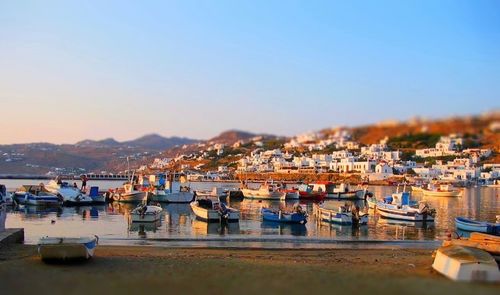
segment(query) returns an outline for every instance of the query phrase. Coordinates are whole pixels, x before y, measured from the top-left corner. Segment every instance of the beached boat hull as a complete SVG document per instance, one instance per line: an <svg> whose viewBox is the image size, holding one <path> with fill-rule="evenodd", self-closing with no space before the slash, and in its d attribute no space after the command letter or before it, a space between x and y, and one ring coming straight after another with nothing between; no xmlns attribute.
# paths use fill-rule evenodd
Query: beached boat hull
<svg viewBox="0 0 500 295"><path fill-rule="evenodd" d="M245 198L257 199L278 200L284 199L286 198L286 194L287 193L278 191L270 192L262 190L244 189L241 190Z"/></svg>
<svg viewBox="0 0 500 295"><path fill-rule="evenodd" d="M303 224L307 222L307 217L305 214L297 213L285 213L280 211L276 212L266 208L262 208L261 212L264 221L278 222L283 223L299 223Z"/></svg>
<svg viewBox="0 0 500 295"><path fill-rule="evenodd" d="M87 238L60 238L46 237L40 239L38 246L38 250L42 260L63 260L86 259L93 257L98 241L97 237Z"/></svg>
<svg viewBox="0 0 500 295"><path fill-rule="evenodd" d="M438 248L432 268L447 277L455 281L469 282L473 281L490 282L500 282L500 272L497 264L495 260L488 252L475 248L453 245Z"/></svg>
<svg viewBox="0 0 500 295"><path fill-rule="evenodd" d="M149 200L152 201L158 202L179 203L188 203L192 202L194 198L194 194L191 192L183 192L167 193L164 191L158 191L155 193L153 193L149 195Z"/></svg>
<svg viewBox="0 0 500 295"><path fill-rule="evenodd" d="M222 216L221 215L218 210L202 208L198 205L198 201L194 201L190 203L190 206L196 217L202 220L210 222L215 221L221 221ZM239 211L235 209L228 207L227 206L228 214L226 220L229 222L234 222L239 221L240 215Z"/></svg>

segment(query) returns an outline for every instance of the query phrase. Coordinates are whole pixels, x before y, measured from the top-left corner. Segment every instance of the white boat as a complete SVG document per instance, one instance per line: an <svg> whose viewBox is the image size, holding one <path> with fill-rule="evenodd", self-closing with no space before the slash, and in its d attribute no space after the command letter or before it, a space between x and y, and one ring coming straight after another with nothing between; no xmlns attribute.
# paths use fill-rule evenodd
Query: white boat
<svg viewBox="0 0 500 295"><path fill-rule="evenodd" d="M193 202L195 194L191 191L190 187L186 185L184 187L181 183L167 180L163 177L154 177L159 179L157 185L156 180L152 189L149 193L148 198L151 201L157 202L180 203L188 203ZM169 178L172 179L172 176Z"/></svg>
<svg viewBox="0 0 500 295"><path fill-rule="evenodd" d="M285 192L280 190L277 186L273 184L268 184L267 182L263 184L257 189L251 189L247 187L241 189L242 192L245 198L258 199L282 200L283 200L287 197Z"/></svg>
<svg viewBox="0 0 500 295"><path fill-rule="evenodd" d="M437 187L431 184L429 184L428 188L422 188L422 192L424 196L439 197L457 197L461 195L461 190L455 189L450 185L446 184L442 184Z"/></svg>
<svg viewBox="0 0 500 295"><path fill-rule="evenodd" d="M326 192L326 198L335 199L364 199L368 192L366 188L362 189L351 189L350 184L342 183L337 186L335 183L328 181L318 181L310 184L314 187L312 187L313 191L319 191Z"/></svg>
<svg viewBox="0 0 500 295"><path fill-rule="evenodd" d="M410 204L410 196L409 192L405 192L401 193L396 193L389 197L385 197L383 201L377 201L376 206L376 210L382 217L387 218L400 220L413 221L425 221L430 222L434 221L435 210L429 208L428 204L425 202L421 202L417 205Z"/></svg>
<svg viewBox="0 0 500 295"><path fill-rule="evenodd" d="M161 207L157 206L148 205L144 204L139 204L136 208L132 210L130 214L130 218L131 222L155 222L161 219L161 217L163 210Z"/></svg>
<svg viewBox="0 0 500 295"><path fill-rule="evenodd" d="M339 224L345 225L349 225L354 224L364 225L368 223L368 214L353 210L347 206L340 206L337 211L335 210L324 208L317 204L313 204L313 211L315 216L322 221Z"/></svg>
<svg viewBox="0 0 500 295"><path fill-rule="evenodd" d="M138 185L134 185L130 182L126 182L121 190L116 191L114 195L113 194L113 199L114 199L120 202L130 203L134 203L141 202L147 199L148 194L148 190L142 190L142 186Z"/></svg>
<svg viewBox="0 0 500 295"><path fill-rule="evenodd" d="M45 190L44 185L24 185L18 188L14 194L14 200L17 204L26 205L58 205L61 203L61 199L57 196Z"/></svg>
<svg viewBox="0 0 500 295"><path fill-rule="evenodd" d="M227 192L225 191L221 188L215 186L211 189L213 190L197 190L196 192L196 196L203 197L208 197L219 198L223 197L227 195Z"/></svg>
<svg viewBox="0 0 500 295"><path fill-rule="evenodd" d="M82 237L78 238L64 237L44 237L39 240L38 247L38 251L43 261L44 260L65 260L88 259L93 257L95 249L98 243L98 236L92 237Z"/></svg>
<svg viewBox="0 0 500 295"><path fill-rule="evenodd" d="M478 282L500 282L500 271L494 257L487 252L481 249L463 246L453 245L449 245L438 249L432 266L435 270L452 280L456 281L469 282L473 281Z"/></svg>
<svg viewBox="0 0 500 295"><path fill-rule="evenodd" d="M45 187L46 190L56 195L61 197L64 203L70 205L82 205L89 204L93 202L92 198L90 196L86 195L79 189L70 185L66 182L59 183L55 180L51 180Z"/></svg>
<svg viewBox="0 0 500 295"><path fill-rule="evenodd" d="M226 221L231 222L239 220L240 214L239 210L226 206L217 199L213 198L201 199L197 199L189 204L190 205L195 215L200 219L207 221Z"/></svg>

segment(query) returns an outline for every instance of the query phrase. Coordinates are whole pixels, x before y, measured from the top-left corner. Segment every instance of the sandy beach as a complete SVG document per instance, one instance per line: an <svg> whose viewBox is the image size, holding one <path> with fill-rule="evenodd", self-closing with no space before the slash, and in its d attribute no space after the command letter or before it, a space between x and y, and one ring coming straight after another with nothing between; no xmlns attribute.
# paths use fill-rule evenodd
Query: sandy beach
<svg viewBox="0 0 500 295"><path fill-rule="evenodd" d="M35 246L16 245L0 249L0 284L3 294L26 294L30 292L41 294L166 294L174 293L187 294L300 294L308 293L321 294L401 294L482 294L498 294L500 285L453 283L431 269L432 260L432 250L299 250L195 249L125 246L101 246L97 248L95 257L88 262L67 264L46 264L39 259Z"/></svg>

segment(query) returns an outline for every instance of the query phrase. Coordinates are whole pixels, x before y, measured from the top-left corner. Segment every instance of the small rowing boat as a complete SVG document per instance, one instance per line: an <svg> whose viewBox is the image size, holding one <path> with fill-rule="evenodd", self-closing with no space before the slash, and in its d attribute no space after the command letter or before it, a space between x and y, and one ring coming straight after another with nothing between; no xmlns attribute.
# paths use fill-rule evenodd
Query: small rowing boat
<svg viewBox="0 0 500 295"><path fill-rule="evenodd" d="M85 260L93 257L95 249L98 243L98 236L92 237L81 237L77 238L65 237L44 237L39 240L38 247L38 251L43 261L58 260L79 260L77 259Z"/></svg>
<svg viewBox="0 0 500 295"><path fill-rule="evenodd" d="M451 185L443 184L438 187L431 185L430 184L428 188L422 188L422 192L424 196L437 197L457 197L461 195L461 190L457 189L454 189Z"/></svg>
<svg viewBox="0 0 500 295"><path fill-rule="evenodd" d="M156 206L141 204L139 204L136 208L132 210L130 214L130 218L131 222L155 222L161 219L161 215L163 211L162 207Z"/></svg>
<svg viewBox="0 0 500 295"><path fill-rule="evenodd" d="M264 221L268 221L284 223L296 223L305 224L307 221L307 212L303 211L301 206L297 204L292 212L288 212L280 210L274 210L267 208L262 208L261 213Z"/></svg>
<svg viewBox="0 0 500 295"><path fill-rule="evenodd" d="M317 204L313 204L313 211L315 216L320 219L320 220L343 225L350 225L355 224L364 225L368 223L368 214L362 213L357 210L352 208L348 206L340 206L337 211L335 210L324 208Z"/></svg>
<svg viewBox="0 0 500 295"><path fill-rule="evenodd" d="M240 215L239 210L229 207L222 203L216 198L208 198L204 199L198 198L196 200L190 203L191 208L195 215L200 219L208 222L213 221L220 221L235 222L239 221Z"/></svg>
<svg viewBox="0 0 500 295"><path fill-rule="evenodd" d="M456 216L455 221L456 228L462 230L472 232L478 232L496 235L500 234L500 223L493 223L481 221L477 221L469 219L462 217L457 217Z"/></svg>
<svg viewBox="0 0 500 295"><path fill-rule="evenodd" d="M257 199L280 200L284 200L286 197L286 193L280 190L280 188L272 183L267 183L262 184L258 189L252 189L245 186L241 190L245 198Z"/></svg>

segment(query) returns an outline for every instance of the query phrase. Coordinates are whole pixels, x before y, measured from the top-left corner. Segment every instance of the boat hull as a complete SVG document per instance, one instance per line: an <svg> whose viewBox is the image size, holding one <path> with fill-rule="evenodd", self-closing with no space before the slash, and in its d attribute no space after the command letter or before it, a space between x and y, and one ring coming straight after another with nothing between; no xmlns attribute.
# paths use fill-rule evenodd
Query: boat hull
<svg viewBox="0 0 500 295"><path fill-rule="evenodd" d="M16 193L15 195L14 193L14 200L19 204L24 205L45 206L50 206L59 205L60 203L60 199L56 196L49 196L51 195L43 196L38 196L30 193L20 194Z"/></svg>
<svg viewBox="0 0 500 295"><path fill-rule="evenodd" d="M314 208L315 210L315 214L320 220L332 223L344 225L351 225L356 222L353 219L352 213L348 212L349 213L343 213L334 211L334 210L322 208L318 206ZM368 223L368 214L360 215L359 217L358 225L363 225Z"/></svg>
<svg viewBox="0 0 500 295"><path fill-rule="evenodd" d="M424 196L435 197L457 197L461 195L461 191L432 191L424 189L423 188L421 192L422 192Z"/></svg>
<svg viewBox="0 0 500 295"><path fill-rule="evenodd" d="M500 224L497 225L492 223L484 222L480 222L460 217L456 217L458 218L455 218L455 222L456 228L464 231L473 232L477 232L491 234L500 234Z"/></svg>
<svg viewBox="0 0 500 295"><path fill-rule="evenodd" d="M325 198L332 199L364 199L365 193L365 191L363 190L356 190L358 191L339 192L332 192L327 194Z"/></svg>
<svg viewBox="0 0 500 295"><path fill-rule="evenodd" d="M179 203L188 203L192 202L194 198L194 194L191 192L182 192L170 193L160 192L160 191L152 195L151 193L149 196L149 200L152 201L158 202Z"/></svg>
<svg viewBox="0 0 500 295"><path fill-rule="evenodd" d="M376 206L376 209L380 216L386 218L398 220L413 221L423 221L430 222L434 221L434 217L431 215L418 213L417 211L404 209L398 209L393 206L378 202Z"/></svg>
<svg viewBox="0 0 500 295"><path fill-rule="evenodd" d="M197 201L195 201L190 203L192 210L196 216L198 218L205 221L210 222L217 221L221 221L222 215L216 210L203 208L199 206ZM228 207L227 206L228 214L227 221L230 222L235 222L239 221L240 215L239 211L235 209Z"/></svg>
<svg viewBox="0 0 500 295"><path fill-rule="evenodd" d="M295 213L286 213L279 211L280 212L275 212L269 209L263 208L261 211L264 222L265 221L277 222L282 223L296 223L303 224L307 222L307 218L305 214Z"/></svg>
<svg viewBox="0 0 500 295"><path fill-rule="evenodd" d="M134 203L141 202L146 198L148 193L144 191L135 191L137 192L125 193L120 193L118 197L118 201L120 202L129 203Z"/></svg>
<svg viewBox="0 0 500 295"><path fill-rule="evenodd" d="M38 245L38 251L43 261L44 260L65 260L86 259L90 259L94 254L95 249L97 245L97 238L81 239L83 238L42 238Z"/></svg>
<svg viewBox="0 0 500 295"><path fill-rule="evenodd" d="M281 200L286 198L286 193L277 191L271 192L264 191L260 190L246 189L242 189L242 192L245 198L256 199L278 200Z"/></svg>

